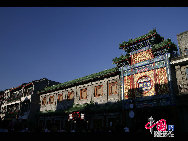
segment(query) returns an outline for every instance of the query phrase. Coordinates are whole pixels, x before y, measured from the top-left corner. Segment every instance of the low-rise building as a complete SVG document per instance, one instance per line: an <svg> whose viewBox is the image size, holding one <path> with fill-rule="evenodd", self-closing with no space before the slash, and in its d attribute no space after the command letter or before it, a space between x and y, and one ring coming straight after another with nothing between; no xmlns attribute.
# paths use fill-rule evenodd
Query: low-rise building
<svg viewBox="0 0 188 141"><path fill-rule="evenodd" d="M4 95L2 96L1 97L1 119L5 122L7 122L7 125L11 124L11 123L13 120L29 122L32 124L36 123L36 116L40 109L39 101L39 96L37 95L37 91L44 89L46 87L58 84L58 82L52 81L45 78L39 80L37 80L27 83L25 83L15 88L7 89L1 93Z"/></svg>
<svg viewBox="0 0 188 141"><path fill-rule="evenodd" d="M187 52L188 32L184 32L177 35L180 52L180 56L177 56L177 46L169 39L165 40L154 29L147 34L120 44L119 48L125 51L127 55L122 55L113 59L113 63L117 65L116 67L63 83L53 82L46 79L37 80L30 83L24 84L16 88L7 90L0 92L1 112L1 118L5 120L14 118L19 119L28 119L38 124L33 124L41 130L61 131L63 130L70 131L72 130L81 131L85 130L99 132L109 131L120 132L125 128L132 132L146 132L145 126L151 116L156 120L165 119L169 125L175 125L175 131L188 131L188 123L186 120L188 117L187 111L188 101L188 59Z"/></svg>
<svg viewBox="0 0 188 141"><path fill-rule="evenodd" d="M174 90L177 95L176 96L176 104L178 119L178 127L180 132L188 132L188 124L187 120L188 116L188 30L177 35L178 42L180 51L180 56L177 57L172 59L171 62L172 69L174 78L173 82L174 84Z"/></svg>
<svg viewBox="0 0 188 141"><path fill-rule="evenodd" d="M75 127L73 126L69 116L76 112L80 112L79 115L81 119L81 114L85 117L82 124L87 125L87 129L93 129L93 128L97 129L106 127L106 123L108 119L112 118L120 118L120 114L115 113L107 113L103 110L97 112L97 109L92 109L94 110L88 112L88 107L92 105L93 107L97 105L101 107L108 103L115 103L121 100L120 91L120 83L119 79L120 75L120 72L118 68L113 68L97 73L93 74L74 80L60 84L47 88L40 92L40 101L41 105L40 110L39 126L44 129L47 128L53 131L53 127L56 126L57 130L64 130L68 128L72 129L80 127L78 125ZM94 123L96 120L102 122L98 126ZM92 111L94 114L91 118ZM105 115L106 121L103 120ZM55 123L59 123L58 125Z"/></svg>
<svg viewBox="0 0 188 141"><path fill-rule="evenodd" d="M171 57L172 58L176 56L177 46L169 39L165 40L154 29L145 35L121 44L119 48L124 50L127 54L113 59L113 63L117 65L117 67L94 74L80 78L51 87L46 88L40 92L41 107L40 109L39 124L40 128L47 128L51 130L55 128L58 130L67 130L76 129L78 132L82 126L88 130L101 131L106 131L110 130L115 131L121 131L125 126L129 128L131 132L144 132L144 126L148 118L152 116L157 119L160 118L164 118L170 122L176 122L177 119L175 105L175 96L176 94L173 90L172 76L170 66Z"/></svg>

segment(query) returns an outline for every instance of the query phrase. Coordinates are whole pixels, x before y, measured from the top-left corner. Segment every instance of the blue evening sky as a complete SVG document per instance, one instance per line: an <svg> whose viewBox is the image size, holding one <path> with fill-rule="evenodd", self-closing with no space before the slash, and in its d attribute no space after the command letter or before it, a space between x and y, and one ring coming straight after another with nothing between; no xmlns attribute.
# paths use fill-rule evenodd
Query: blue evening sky
<svg viewBox="0 0 188 141"><path fill-rule="evenodd" d="M178 44L176 35L180 33L188 30L188 17L187 19L188 8L180 7L158 7L160 8L150 7L145 8L143 7L116 7L91 7L93 8L87 7L0 7L0 65L0 90L3 90L18 86L24 83L30 82L34 80L38 80L44 77L61 83L81 77L115 67L112 63L112 59L125 53L118 48L120 43L123 41L127 41L131 38L135 38L145 34L154 28L156 28L158 33L166 39L170 37L174 43Z"/></svg>

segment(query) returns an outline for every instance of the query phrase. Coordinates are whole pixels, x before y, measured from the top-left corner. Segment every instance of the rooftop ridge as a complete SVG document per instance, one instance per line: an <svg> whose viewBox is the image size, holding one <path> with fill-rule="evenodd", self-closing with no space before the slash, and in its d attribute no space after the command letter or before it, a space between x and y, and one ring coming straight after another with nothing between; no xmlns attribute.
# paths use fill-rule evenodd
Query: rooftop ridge
<svg viewBox="0 0 188 141"><path fill-rule="evenodd" d="M136 44L146 40L157 34L156 29L152 29L154 30L149 31L149 33L145 34L134 39L129 39L129 41L125 42L127 41L123 41L120 45L119 43L119 49L123 49L124 47L128 47Z"/></svg>

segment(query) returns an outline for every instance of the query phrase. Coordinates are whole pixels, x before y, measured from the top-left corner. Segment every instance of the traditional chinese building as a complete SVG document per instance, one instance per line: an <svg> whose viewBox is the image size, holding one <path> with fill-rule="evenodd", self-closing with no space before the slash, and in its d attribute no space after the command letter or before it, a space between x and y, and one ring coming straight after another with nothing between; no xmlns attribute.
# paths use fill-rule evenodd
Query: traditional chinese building
<svg viewBox="0 0 188 141"><path fill-rule="evenodd" d="M71 130L84 125L87 130L97 131L101 130L105 131L109 130L118 131L126 126L131 129L132 132L141 130L144 131L144 124L150 116L157 118L164 118L170 122L176 120L174 107L175 103L175 97L176 93L174 93L171 75L171 68L170 64L171 58L177 56L177 46L169 39L166 40L157 33L155 29L148 33L135 39L132 39L127 42L122 43L119 48L124 50L126 55L123 55L118 58L117 57L113 59L113 63L117 65L117 67L94 74L80 78L51 87L46 88L40 92L41 108L40 107L39 126L42 128L58 128L58 130L66 129ZM81 120L85 122L80 123Z"/></svg>
<svg viewBox="0 0 188 141"><path fill-rule="evenodd" d="M19 119L31 119L37 123L37 127L42 131L46 129L53 131L70 131L72 130L81 131L108 132L106 131L118 132L122 132L125 127L128 128L130 132L146 132L145 125L151 116L156 120L165 119L168 124L175 125L175 130L186 131L188 130L183 124L188 124L185 119L188 117L187 112L187 77L188 71L186 71L188 61L186 52L187 48L187 32L182 33L177 35L180 49L180 56L177 56L177 46L169 39L165 39L159 35L155 29L146 34L137 38L122 42L119 46L119 49L122 49L124 55L122 55L113 59L113 63L116 64L116 67L109 69L83 77L70 81L62 83L53 82L46 79L37 80L30 83L24 84L16 88L7 90L0 92L1 112L2 119L9 119L12 117Z"/></svg>
<svg viewBox="0 0 188 141"><path fill-rule="evenodd" d="M50 130L54 130L56 131L61 130L65 130L69 131L73 129L77 131L86 130L93 130L98 131L102 129L104 130L113 119L116 123L121 117L120 112L121 108L121 104L114 104L121 100L120 89L119 75L120 71L116 67L111 69L106 70L77 79L46 88L40 92L40 99L41 103L39 119L39 124L40 128L44 130L46 128ZM111 111L115 109L113 108L117 109L115 111Z"/></svg>
<svg viewBox="0 0 188 141"><path fill-rule="evenodd" d="M28 122L29 122L34 125L36 122L36 116L40 109L39 100L39 96L37 95L37 91L41 90L48 86L52 86L53 85L58 84L58 82L52 81L45 78L43 79L37 80L27 83L25 83L15 88L7 89L6 90L1 92L0 100L1 102L0 108L1 110L1 120L3 120L4 124L6 127L4 128L15 128L14 125L18 123L20 124L19 127L19 128L23 128L21 126L21 124L25 124L22 126L26 126Z"/></svg>
<svg viewBox="0 0 188 141"><path fill-rule="evenodd" d="M177 46L168 39L166 40L157 33L155 29L146 34L133 40L132 39L127 42L122 43L119 48L125 50L126 54L114 59L114 63L120 68L121 72L121 92L123 103L124 115L123 119L124 119L123 123L126 125L134 132L144 131L144 124L150 116L154 117L156 119L163 118L170 122L176 121L177 117L176 118L175 101L175 97L176 93L174 93L171 75L171 69L170 62L171 58L177 56Z"/></svg>

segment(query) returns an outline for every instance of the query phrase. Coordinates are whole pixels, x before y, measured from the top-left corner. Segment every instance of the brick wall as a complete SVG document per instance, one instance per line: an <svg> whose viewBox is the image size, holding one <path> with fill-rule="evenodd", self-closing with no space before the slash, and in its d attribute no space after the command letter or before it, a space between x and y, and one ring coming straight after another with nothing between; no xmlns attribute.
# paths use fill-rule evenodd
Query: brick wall
<svg viewBox="0 0 188 141"><path fill-rule="evenodd" d="M187 51L188 49L188 31L185 31L185 32L178 34L177 37L179 47L180 51L180 55L183 56L188 55L188 50L187 52L187 55L186 53L186 49Z"/></svg>
<svg viewBox="0 0 188 141"><path fill-rule="evenodd" d="M177 65L176 67L175 65L176 73L177 84L178 86L179 94L184 94L188 93L188 81L186 72L186 68L188 68L188 65Z"/></svg>
<svg viewBox="0 0 188 141"><path fill-rule="evenodd" d="M67 108L77 104L81 104L93 102L95 103L102 104L109 102L115 102L119 101L121 97L120 96L121 92L120 88L120 84L119 75L117 75L115 76L96 81L76 86L61 90L55 91L53 92L40 95L40 111L42 112L49 111L62 110L66 110ZM118 85L117 90L117 94L115 94L109 95L108 84L112 82L116 82L116 80ZM101 96L96 97L95 94L95 86L98 86L101 85L103 86L103 95ZM87 89L87 97L86 99L82 99L80 96L80 91L83 89ZM74 97L71 101L67 99L68 95L68 91L69 92L72 91L74 92ZM49 104L49 97L52 96L53 94L55 98L55 102L53 104ZM57 102L58 96L58 94L63 94L63 101L61 102ZM47 100L47 104L46 105L42 105L42 100L45 96Z"/></svg>

